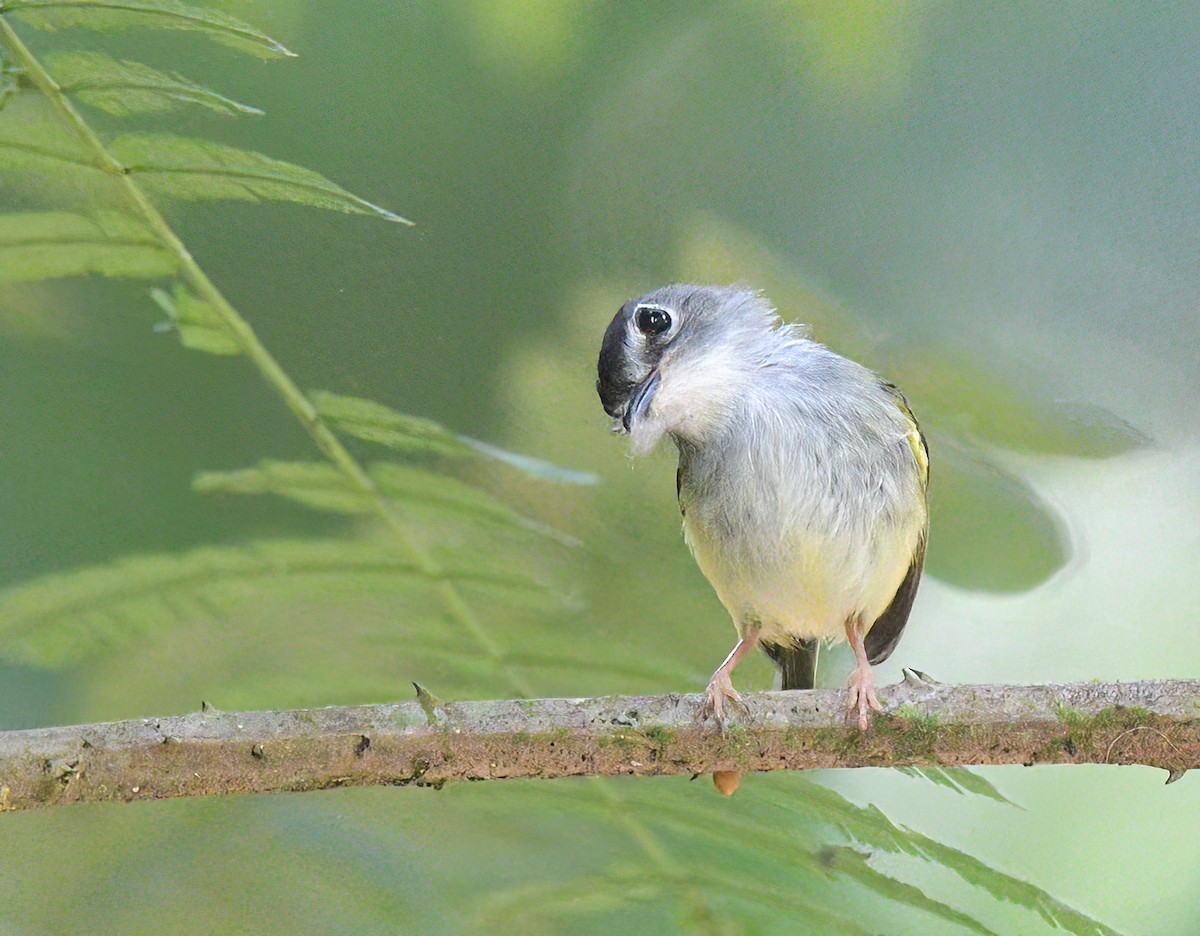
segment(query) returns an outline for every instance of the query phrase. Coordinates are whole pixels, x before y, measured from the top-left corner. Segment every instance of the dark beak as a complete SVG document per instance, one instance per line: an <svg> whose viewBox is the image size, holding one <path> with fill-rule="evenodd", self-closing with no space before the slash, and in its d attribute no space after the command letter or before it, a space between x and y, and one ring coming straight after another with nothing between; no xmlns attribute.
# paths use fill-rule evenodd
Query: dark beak
<svg viewBox="0 0 1200 936"><path fill-rule="evenodd" d="M644 416L649 407L660 381L660 375L658 369L653 369L649 375L634 388L622 420L622 427L627 434L630 430L631 422Z"/></svg>

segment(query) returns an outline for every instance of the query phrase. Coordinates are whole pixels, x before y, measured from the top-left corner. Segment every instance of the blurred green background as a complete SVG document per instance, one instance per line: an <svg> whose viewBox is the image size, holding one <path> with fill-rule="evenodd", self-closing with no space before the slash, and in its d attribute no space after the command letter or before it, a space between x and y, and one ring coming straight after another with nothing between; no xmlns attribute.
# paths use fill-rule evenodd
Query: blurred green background
<svg viewBox="0 0 1200 936"><path fill-rule="evenodd" d="M510 503L584 541L545 559L570 601L525 619L478 594L474 610L502 649L495 659L443 619L436 645L404 628L439 613L391 590L230 597L236 613L172 606L172 626L96 650L65 670L13 664L0 668L0 725L10 728L181 713L207 699L223 709L330 705L404 698L413 679L448 698L698 691L729 648L734 630L680 540L669 451L632 465L594 397L594 359L604 327L622 301L669 281L745 281L765 289L785 317L901 384L931 437L934 515L927 574L905 640L880 672L885 685L913 665L948 683L1194 677L1200 669L1200 442L1199 191L1200 11L1195 5L748 2L624 4L511 0L391 4L264 1L221 4L299 52L297 61L258 62L186 34L19 31L36 51L95 45L181 72L267 112L238 122L195 111L133 122L228 142L310 167L418 223L413 229L288 206L173 204L167 212L186 245L300 384L373 398L494 444L598 475L595 487L553 486L498 469L483 480ZM786 918L775 898L805 887L786 845L818 846L827 831L791 804L801 777L752 775L731 801L687 779L499 784L71 808L3 817L0 929L39 933L70 920L87 932L826 932L817 920ZM200 496L189 488L195 472L315 455L305 435L244 361L198 355L164 332L144 284L91 279L0 288L0 584L15 587L85 565L270 537L371 535L341 518L305 513L282 501ZM1140 768L980 769L1020 810L879 769L822 773L821 783L1047 891L1125 933L1193 934L1200 926L1199 780ZM942 869L906 866L905 877L1004 934L1050 931L1034 913L955 885ZM881 934L960 932L956 927L834 881L823 898ZM0 209L30 209L44 196L0 167ZM840 686L850 664L840 650L824 657L822 682ZM742 868L769 896L724 886L720 868ZM742 689L769 686L767 662L738 669ZM644 866L688 887L665 895Z"/></svg>

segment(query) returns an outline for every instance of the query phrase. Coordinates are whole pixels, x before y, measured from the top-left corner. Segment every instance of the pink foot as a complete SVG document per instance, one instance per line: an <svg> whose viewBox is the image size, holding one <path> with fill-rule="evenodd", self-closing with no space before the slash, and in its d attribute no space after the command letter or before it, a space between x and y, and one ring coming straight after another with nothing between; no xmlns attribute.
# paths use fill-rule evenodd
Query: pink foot
<svg viewBox="0 0 1200 936"><path fill-rule="evenodd" d="M725 706L727 702L733 705L742 706L742 700L740 694L734 689L729 674L723 669L718 669L714 674L705 691L705 698L700 711L700 719L705 720L711 718L715 720L719 726L723 727L725 714Z"/></svg>
<svg viewBox="0 0 1200 936"><path fill-rule="evenodd" d="M870 727L872 719L871 711L882 712L882 707L875 690L875 683L871 667L867 665L856 668L848 679L848 691L847 710L851 712L857 710L858 724L861 731L867 731Z"/></svg>

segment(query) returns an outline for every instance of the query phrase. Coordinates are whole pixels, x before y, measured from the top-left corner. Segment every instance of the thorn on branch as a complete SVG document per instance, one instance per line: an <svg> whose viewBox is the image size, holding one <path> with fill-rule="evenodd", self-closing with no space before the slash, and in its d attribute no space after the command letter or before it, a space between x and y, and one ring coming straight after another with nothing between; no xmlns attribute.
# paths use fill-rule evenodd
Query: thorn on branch
<svg viewBox="0 0 1200 936"><path fill-rule="evenodd" d="M417 700L421 706L431 727L437 726L438 718L436 708L444 706L441 700L436 697L419 684L414 681L413 685L416 691Z"/></svg>

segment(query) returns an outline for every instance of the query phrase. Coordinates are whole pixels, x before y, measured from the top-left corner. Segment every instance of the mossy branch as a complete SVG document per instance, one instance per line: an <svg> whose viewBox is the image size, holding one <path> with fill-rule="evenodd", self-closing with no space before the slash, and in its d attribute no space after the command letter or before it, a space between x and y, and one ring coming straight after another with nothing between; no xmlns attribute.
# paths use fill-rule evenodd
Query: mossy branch
<svg viewBox="0 0 1200 936"><path fill-rule="evenodd" d="M1060 764L1139 764L1167 769L1171 780L1200 765L1200 680L1030 686L901 684L885 689L885 711L864 735L844 717L844 693L834 690L748 694L745 713L722 733L697 721L699 694L446 703L421 690L416 702L275 712L224 713L208 707L190 715L0 733L0 811L95 801L126 801L236 793L294 791L358 785L437 786L449 781L540 777L651 775L808 768Z"/></svg>

